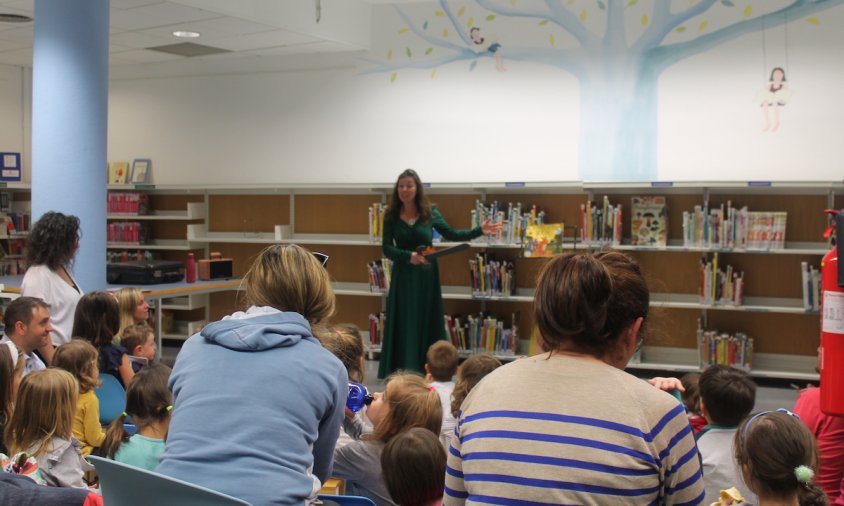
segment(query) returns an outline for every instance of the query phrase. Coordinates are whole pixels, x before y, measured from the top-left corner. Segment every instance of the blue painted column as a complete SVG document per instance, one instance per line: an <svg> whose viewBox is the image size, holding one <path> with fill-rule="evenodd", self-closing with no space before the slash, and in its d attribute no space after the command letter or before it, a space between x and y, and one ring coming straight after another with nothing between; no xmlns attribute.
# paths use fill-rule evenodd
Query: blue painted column
<svg viewBox="0 0 844 506"><path fill-rule="evenodd" d="M106 286L106 197L109 0L36 0L34 12L32 136L32 222L46 212L52 210L80 217L82 235L72 274L85 292L100 289Z"/></svg>

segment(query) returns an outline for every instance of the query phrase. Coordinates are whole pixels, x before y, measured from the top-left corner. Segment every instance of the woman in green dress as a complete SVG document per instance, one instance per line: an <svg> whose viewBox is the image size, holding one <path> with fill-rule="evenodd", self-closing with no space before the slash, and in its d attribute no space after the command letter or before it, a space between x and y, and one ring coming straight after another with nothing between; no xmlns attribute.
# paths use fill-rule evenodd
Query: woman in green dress
<svg viewBox="0 0 844 506"><path fill-rule="evenodd" d="M382 245L384 254L393 261L390 289L387 302L386 321L378 377L383 378L396 369L412 370L422 372L428 347L434 342L446 338L443 306L437 261L433 259L429 260L416 251L420 247L429 247L432 243L432 230L436 229L447 241L465 241L500 230L501 225L485 222L482 226L469 230L454 230L436 209L432 208L425 194L419 176L410 168L400 174L395 186L390 204L385 214Z"/></svg>

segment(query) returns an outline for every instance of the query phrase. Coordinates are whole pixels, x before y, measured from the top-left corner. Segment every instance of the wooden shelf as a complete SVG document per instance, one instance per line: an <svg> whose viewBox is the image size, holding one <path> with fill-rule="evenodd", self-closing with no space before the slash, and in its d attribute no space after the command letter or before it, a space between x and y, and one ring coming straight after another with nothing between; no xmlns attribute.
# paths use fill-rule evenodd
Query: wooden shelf
<svg viewBox="0 0 844 506"><path fill-rule="evenodd" d="M131 249L154 250L179 251L187 251L199 249L202 247L186 240L167 240L162 239L156 240L149 243L142 244L138 243L108 242L107 249Z"/></svg>

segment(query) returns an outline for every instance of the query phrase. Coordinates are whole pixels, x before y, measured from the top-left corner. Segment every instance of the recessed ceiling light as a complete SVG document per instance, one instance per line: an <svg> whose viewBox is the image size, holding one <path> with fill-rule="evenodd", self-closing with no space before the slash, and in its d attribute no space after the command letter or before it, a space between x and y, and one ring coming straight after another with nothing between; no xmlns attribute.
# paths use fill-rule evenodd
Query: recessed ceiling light
<svg viewBox="0 0 844 506"><path fill-rule="evenodd" d="M192 31L175 31L171 33L176 37L183 38L196 38L200 37L200 33Z"/></svg>
<svg viewBox="0 0 844 506"><path fill-rule="evenodd" d="M30 16L8 13L0 13L0 22L19 23L23 23L30 22L34 19Z"/></svg>

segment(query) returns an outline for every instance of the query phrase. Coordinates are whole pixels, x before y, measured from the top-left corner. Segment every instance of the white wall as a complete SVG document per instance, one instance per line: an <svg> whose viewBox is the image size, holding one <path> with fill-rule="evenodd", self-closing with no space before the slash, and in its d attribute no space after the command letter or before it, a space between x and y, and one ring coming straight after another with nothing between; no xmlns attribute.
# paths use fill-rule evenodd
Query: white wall
<svg viewBox="0 0 844 506"><path fill-rule="evenodd" d="M24 147L24 83L23 68L14 66L0 65L0 152L24 152Z"/></svg>

